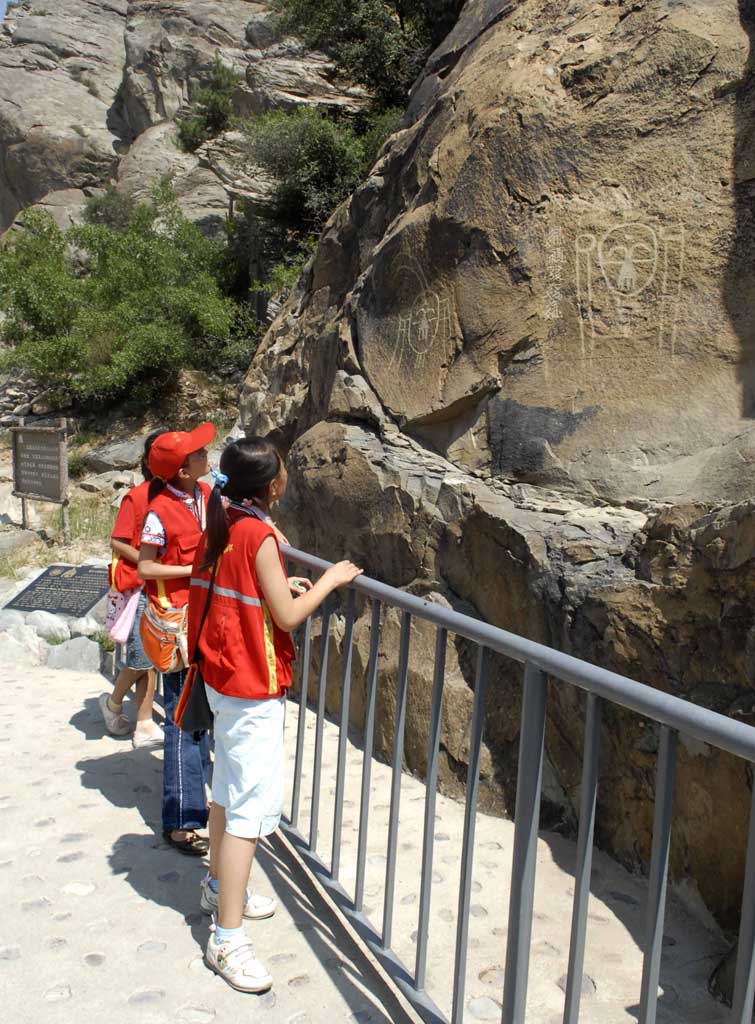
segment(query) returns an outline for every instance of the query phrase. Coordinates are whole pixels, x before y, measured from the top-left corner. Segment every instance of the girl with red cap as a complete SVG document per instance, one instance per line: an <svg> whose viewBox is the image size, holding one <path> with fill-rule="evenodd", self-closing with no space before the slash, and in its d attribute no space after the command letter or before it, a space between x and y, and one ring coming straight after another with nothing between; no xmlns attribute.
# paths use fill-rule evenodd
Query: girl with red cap
<svg viewBox="0 0 755 1024"><path fill-rule="evenodd" d="M205 523L210 487L199 480L209 472L207 445L214 439L215 429L211 423L204 423L191 432L165 432L153 444L147 461L154 478L150 486L149 502L142 532L138 566L139 576L145 580L149 601L164 610L187 610L192 564ZM206 735L197 741L176 726L172 717L184 683L186 668L163 674L165 720L162 825L164 839L182 853L202 857L209 845L196 831L206 826L208 816L205 787L209 764L209 741Z"/></svg>

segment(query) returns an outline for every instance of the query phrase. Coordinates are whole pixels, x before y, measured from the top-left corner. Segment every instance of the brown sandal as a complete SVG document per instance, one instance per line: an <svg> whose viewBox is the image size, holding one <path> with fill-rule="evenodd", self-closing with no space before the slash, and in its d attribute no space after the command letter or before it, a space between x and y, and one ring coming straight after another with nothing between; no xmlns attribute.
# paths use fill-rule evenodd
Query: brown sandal
<svg viewBox="0 0 755 1024"><path fill-rule="evenodd" d="M179 852L185 855L201 857L207 854L209 847L209 841L205 838L200 836L194 831L187 830L188 834L185 839L180 840L174 839L170 831L163 831L163 837L165 841Z"/></svg>

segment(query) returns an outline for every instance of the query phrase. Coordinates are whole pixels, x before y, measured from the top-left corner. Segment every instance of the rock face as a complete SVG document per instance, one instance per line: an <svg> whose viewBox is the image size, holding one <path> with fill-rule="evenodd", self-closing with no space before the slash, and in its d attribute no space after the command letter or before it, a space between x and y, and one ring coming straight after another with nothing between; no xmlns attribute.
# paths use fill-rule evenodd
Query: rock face
<svg viewBox="0 0 755 1024"><path fill-rule="evenodd" d="M682 697L749 720L754 706L752 514L753 446L750 351L755 233L751 215L752 103L747 16L734 1L494 2L468 4L415 87L404 126L385 147L370 177L332 218L309 265L257 352L242 397L242 421L248 432L273 432L289 456L286 532L296 545L330 558L353 557L372 575ZM685 740L680 745L672 852L672 876L687 880L727 925L737 922L751 784L745 765ZM597 831L599 843L634 868L649 864L658 737L655 727L613 706L605 709ZM571 829L579 796L584 700L572 686L554 683L550 689L543 823ZM509 813L514 804L522 667L496 658L486 715L481 799L490 808ZM441 784L458 793L466 778L475 653L453 639L447 651L448 691L441 743ZM405 763L424 771L433 633L414 623ZM386 614L376 746L386 755L392 742L398 622ZM364 715L362 670L369 646L369 609L358 608L353 723ZM338 706L343 626L341 609L328 676L328 706Z"/></svg>
<svg viewBox="0 0 755 1024"><path fill-rule="evenodd" d="M405 129L394 138L368 180L331 222L297 303L288 306L250 380L249 419L256 417L254 393L283 358L288 372L273 371L274 404L265 396L269 421L311 425L329 414L334 373L340 369L362 375L387 415L405 432L464 467L607 499L735 500L753 479L752 379L748 336L752 232L743 230L739 195L749 187L743 132L751 101L745 73L749 44L734 0L670 3L662 1L550 4L467 4L456 28L432 57L413 94ZM278 397L275 376L287 382Z"/></svg>
<svg viewBox="0 0 755 1024"><path fill-rule="evenodd" d="M0 233L10 226L20 211L34 204L48 210L63 228L79 221L87 198L110 181L142 198L156 179L170 173L183 211L209 232L219 230L234 200L243 199L259 205L268 201L271 183L267 176L240 168L238 133L229 132L192 154L181 153L175 146L175 119L205 83L216 55L240 74L233 105L240 116L303 103L353 111L365 104L364 91L334 82L333 66L323 55L306 51L296 40L279 38L270 22L268 4L240 0L190 0L186 2L72 0L64 6L27 3L11 9L0 31Z"/></svg>

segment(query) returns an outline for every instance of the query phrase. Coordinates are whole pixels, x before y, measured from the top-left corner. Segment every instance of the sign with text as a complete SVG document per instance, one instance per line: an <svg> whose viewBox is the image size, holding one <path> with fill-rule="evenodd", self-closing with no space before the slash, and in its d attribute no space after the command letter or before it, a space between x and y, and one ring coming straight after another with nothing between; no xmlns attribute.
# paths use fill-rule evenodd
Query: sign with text
<svg viewBox="0 0 755 1024"><path fill-rule="evenodd" d="M47 501L62 504L67 503L68 475L66 449L66 433L64 427L28 427L24 425L12 428L13 440L13 464L14 496Z"/></svg>
<svg viewBox="0 0 755 1024"><path fill-rule="evenodd" d="M52 565L12 599L5 607L25 612L40 610L79 617L86 615L105 595L110 587L107 567L88 565L77 566L65 565Z"/></svg>

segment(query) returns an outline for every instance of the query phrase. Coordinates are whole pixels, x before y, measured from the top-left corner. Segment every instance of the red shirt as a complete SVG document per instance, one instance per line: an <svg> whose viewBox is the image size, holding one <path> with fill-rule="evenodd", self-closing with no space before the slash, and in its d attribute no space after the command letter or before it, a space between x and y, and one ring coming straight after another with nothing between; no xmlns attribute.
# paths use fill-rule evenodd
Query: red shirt
<svg viewBox="0 0 755 1024"><path fill-rule="evenodd" d="M254 516L231 510L229 543L219 562L211 601L200 639L202 676L207 684L224 695L249 699L259 699L282 696L291 685L294 648L290 635L275 624L261 592L256 575L256 556L262 542L271 535L278 543L272 528ZM189 604L189 652L193 654L197 634L209 592L211 569L200 571L207 538L203 535L194 561Z"/></svg>
<svg viewBox="0 0 755 1024"><path fill-rule="evenodd" d="M149 483L145 482L129 490L122 499L111 535L111 539L122 540L138 550L140 545L142 526L146 514ZM121 592L143 587L143 581L138 577L136 563L113 552L110 570L110 585Z"/></svg>

